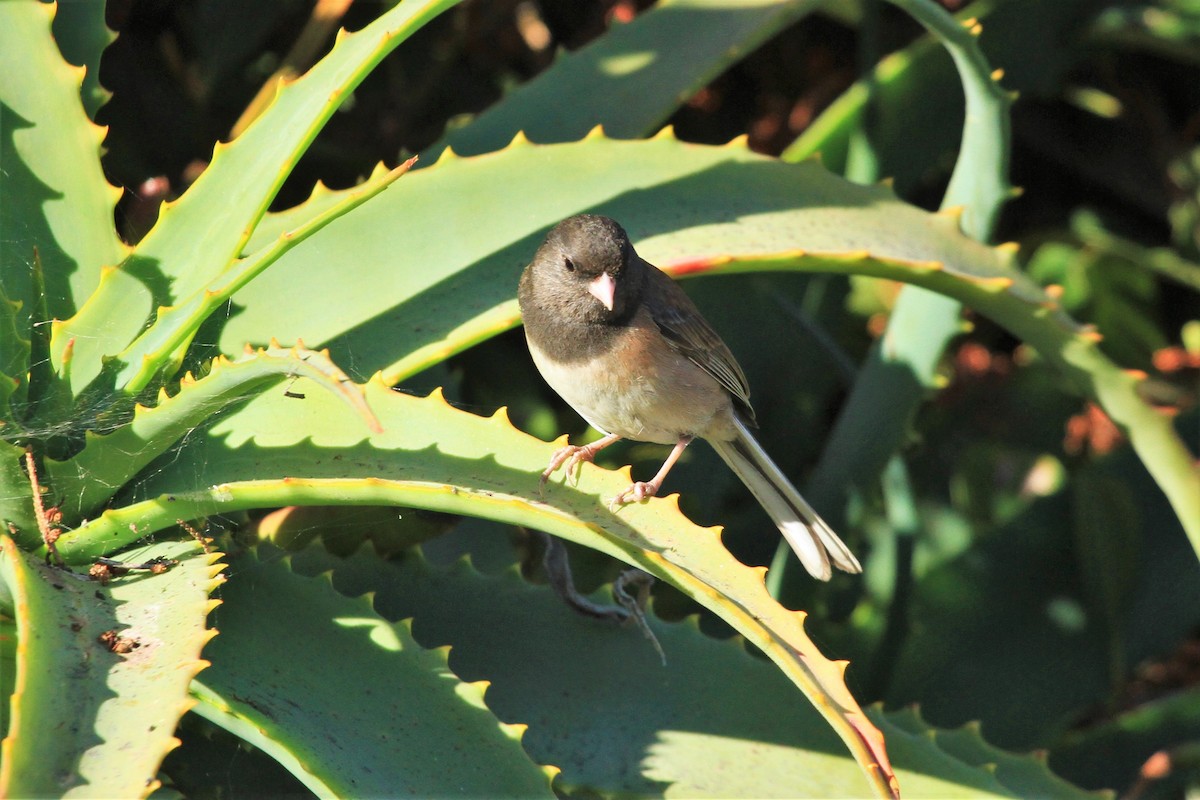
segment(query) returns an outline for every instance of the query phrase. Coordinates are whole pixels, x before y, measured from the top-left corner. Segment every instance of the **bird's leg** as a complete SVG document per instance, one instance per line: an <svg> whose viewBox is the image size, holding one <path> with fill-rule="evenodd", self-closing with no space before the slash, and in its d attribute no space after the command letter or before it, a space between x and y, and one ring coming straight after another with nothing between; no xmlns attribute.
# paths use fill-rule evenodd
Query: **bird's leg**
<svg viewBox="0 0 1200 800"><path fill-rule="evenodd" d="M547 469L542 473L541 482L543 486L552 474L566 462L567 480L573 485L577 483L579 470L583 462L593 462L596 454L601 450L619 440L620 436L609 434L587 446L578 446L568 445L558 450L553 456Z"/></svg>
<svg viewBox="0 0 1200 800"><path fill-rule="evenodd" d="M633 502L639 502L649 497L655 496L668 473L682 454L686 447L692 440L691 435L680 438L658 472L650 482L636 482L609 502L609 508L614 511L622 505Z"/></svg>

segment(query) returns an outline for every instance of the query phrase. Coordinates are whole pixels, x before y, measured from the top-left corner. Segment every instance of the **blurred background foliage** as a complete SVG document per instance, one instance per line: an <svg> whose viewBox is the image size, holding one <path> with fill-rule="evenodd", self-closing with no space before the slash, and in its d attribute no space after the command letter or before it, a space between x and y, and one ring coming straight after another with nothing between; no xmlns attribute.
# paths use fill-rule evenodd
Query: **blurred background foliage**
<svg viewBox="0 0 1200 800"><path fill-rule="evenodd" d="M854 661L847 680L861 701L919 705L928 723L947 728L978 720L988 741L1015 750L1045 749L1056 772L1086 788L1111 788L1132 796L1177 796L1200 777L1200 567L1162 494L1104 414L1063 389L1063 379L1026 346L969 310L900 454L877 485L852 488L845 509L824 509L866 561L866 579L838 576L829 586L806 583L786 602L811 611L810 631L826 653ZM1200 364L1200 1L982 0L970 7L948 0L942 5L982 20L981 47L1019 97L1013 108L1012 182L1022 191L1003 212L996 240L1019 242L1021 262L1038 282L1058 286L1066 310L1104 334L1104 350L1122 366L1151 374L1151 400L1176 417L1190 445L1197 445ZM903 199L933 209L945 189L961 129L962 98L948 58L931 50L917 23L887 3L831 2L782 31L687 99L669 120L682 140L719 144L742 134L763 154L803 153L816 141L826 165L855 179L891 178ZM109 128L105 165L110 181L129 190L118 209L118 225L130 241L148 230L160 201L177 196L202 169L215 141L229 136L268 78L282 68L307 69L340 25L356 29L379 14L377 4L333 1L109 0L107 23L121 35L104 55L99 81L114 94L97 116ZM315 182L350 187L381 161L417 153L553 63L560 49L575 50L652 6L649 0L493 0L468 2L435 20L372 73L319 136L274 204L282 209L306 199ZM899 287L879 280L797 275L730 275L687 283L686 287L738 356L750 380L766 446L801 486L816 462L860 363L885 324ZM516 425L544 438L586 436L584 423L557 400L533 370L519 329L477 347L400 387L421 394L443 384L450 401L483 414L507 405ZM695 446L669 479L686 513L701 524L724 524L729 548L746 563L770 564L777 538L766 517L711 451ZM423 517L443 537L425 545L433 559L471 550L479 568L498 570L523 557L531 579L541 579L523 533ZM625 442L604 452L602 463L653 472L663 448ZM582 549L572 556L586 592L613 578L618 566ZM697 610L661 585L655 610L678 618ZM194 719L183 733L221 750L220 735ZM719 622L701 619L707 633L726 636Z"/></svg>

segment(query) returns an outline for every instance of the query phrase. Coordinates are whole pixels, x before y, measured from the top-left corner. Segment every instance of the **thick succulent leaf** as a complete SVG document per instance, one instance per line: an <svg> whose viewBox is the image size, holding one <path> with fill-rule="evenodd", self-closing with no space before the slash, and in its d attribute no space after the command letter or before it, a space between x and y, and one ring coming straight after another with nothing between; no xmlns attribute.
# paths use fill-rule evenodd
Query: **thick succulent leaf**
<svg viewBox="0 0 1200 800"><path fill-rule="evenodd" d="M0 284L0 399L0 419L10 425L16 418L13 408L23 406L28 386L27 380L31 359L31 343L27 316L22 313L22 305L18 302L9 300ZM6 440L12 438L15 434L11 429L4 432Z"/></svg>
<svg viewBox="0 0 1200 800"><path fill-rule="evenodd" d="M337 204L307 220L296 228L280 234L275 241L245 258L237 259L208 284L198 289L176 306L159 308L154 323L118 356L126 365L126 370L116 379L127 394L136 395L160 375L171 375L178 366L191 339L213 311L227 302L232 295L277 261L283 254L320 230L335 219L361 205L381 192L409 170L416 159L411 158L396 168L375 177L343 195Z"/></svg>
<svg viewBox="0 0 1200 800"><path fill-rule="evenodd" d="M212 605L207 596L217 583L216 555L205 555L194 542L166 542L130 553L137 558L173 558L180 562L161 575L131 574L106 586L45 566L19 550L10 538L0 536L0 576L13 596L17 629L16 672L9 731L0 748L0 794L9 797L61 796L142 797L152 791L159 762L176 743L172 731L191 703L186 692L190 679L206 665L198 656L209 635L204 622ZM133 649L118 654L99 637L110 632Z"/></svg>
<svg viewBox="0 0 1200 800"><path fill-rule="evenodd" d="M56 328L54 346L56 361L69 341L76 339L71 380L77 393L100 373L103 357L119 353L142 331L154 304L169 304L192 294L219 276L241 254L243 247L293 166L334 111L379 61L419 28L459 0L404 0L356 34L341 33L333 51L304 76L281 85L274 101L245 133L229 144L217 144L211 164L177 202L163 206L157 222L117 276L103 282L79 313ZM128 275L155 275L149 285L130 281ZM142 366L136 363L127 367L136 370Z"/></svg>
<svg viewBox="0 0 1200 800"><path fill-rule="evenodd" d="M807 0L662 0L626 24L615 25L603 36L578 51L561 56L553 66L509 94L470 123L449 133L429 153L438 155L447 144L460 154L472 155L503 148L520 130L539 143L574 141L600 123L613 137L628 138L648 135L693 94L777 32L821 4Z"/></svg>
<svg viewBox="0 0 1200 800"><path fill-rule="evenodd" d="M1121 580L1132 572L1136 585L1116 627L1105 606L1107 599L1095 592L1079 569L1075 527L1086 520L1075 517L1074 488L1034 502L1028 509L965 552L925 573L914 589L910 614L921 625L914 625L894 663L886 703L897 706L921 700L923 714L937 726L956 726L977 718L991 741L1008 748L1049 747L1112 697L1113 673L1125 676L1140 663L1168 652L1200 625L1200 569L1148 477L1127 450L1104 465L1108 480L1086 479L1118 494L1111 506L1122 506L1121 495L1134 505L1136 527L1127 533L1139 542L1134 560L1122 568ZM1123 648L1115 665L1111 649L1116 641Z"/></svg>
<svg viewBox="0 0 1200 800"><path fill-rule="evenodd" d="M283 257L271 270L235 296L241 311L224 326L222 348L265 340L268 331L285 341L295 338L331 344L351 373L363 378L382 368L389 383L396 381L515 323L513 297L518 276L548 228L568 214L587 211L606 213L625 224L643 256L662 266L735 254L750 255L793 250L862 254L923 262L939 261L957 272L1018 280L1016 291L1041 295L1010 266L1011 259L962 236L953 217L932 215L899 201L887 187L852 185L814 163L788 164L749 152L741 141L720 148L684 144L666 132L650 141L613 141L597 133L582 142L535 147L520 139L502 152L471 158L443 158L435 166L412 173L384 195L341 218ZM322 191L305 205L263 221L251 248L338 201L341 193ZM520 204L495 186L522 186ZM336 254L353 253L355 268L349 275ZM552 182L554 190L537 188L541 180ZM283 292L290 298L286 305L276 302Z"/></svg>
<svg viewBox="0 0 1200 800"><path fill-rule="evenodd" d="M709 797L864 797L870 789L813 707L796 702L792 686L773 666L749 653L739 637L720 641L701 633L695 617L674 624L661 621L650 611L648 620L666 655L666 665L636 628L606 625L571 612L547 587L529 585L514 567L497 576L483 576L464 560L446 568L433 567L416 551L399 560L384 560L365 548L342 560L319 547L311 547L293 558L294 569L307 575L332 571L333 587L351 596L371 591L375 609L388 619L411 618L415 637L426 646L450 645L452 666L462 677L490 682L487 703L502 719L531 725L522 742L536 760L560 765L559 789L623 796ZM917 797L1071 796L1079 792L1051 775L1042 762L993 750L991 762L1009 758L1030 777L1022 793L977 759L958 760L928 731L911 730L875 709L867 711L904 755L893 760L906 795ZM912 713L894 715L908 723Z"/></svg>
<svg viewBox="0 0 1200 800"><path fill-rule="evenodd" d="M59 3L53 25L54 38L65 59L72 64L86 68L81 91L81 98L88 117L95 120L96 111L111 95L99 84L99 69L102 52L117 37L107 26L105 20L106 4L97 2L67 2Z"/></svg>
<svg viewBox="0 0 1200 800"><path fill-rule="evenodd" d="M127 250L116 236L112 211L120 192L106 182L98 157L104 130L90 122L80 101L80 90L84 70L64 62L50 30L57 6L29 0L0 3L0 75L38 77L34 80L7 79L0 83L0 152L5 156L0 176L0 279L8 296L22 302L26 320L34 307L30 271L36 248L46 272L46 304L53 317L70 316L96 287L102 268L120 263Z"/></svg>
<svg viewBox="0 0 1200 800"><path fill-rule="evenodd" d="M186 458L170 455L148 467L132 504L108 511L59 539L59 550L70 559L121 545L176 520L255 507L318 504L396 505L484 517L545 530L628 562L674 585L730 623L771 658L811 698L872 777L876 790L887 795L891 776L878 732L869 724L843 682L845 663L826 660L803 632L803 614L782 609L765 591L762 569L741 565L721 544L718 530L697 527L679 513L676 495L611 512L604 501L629 486L630 474L585 467L577 488L552 484L538 501L538 477L555 447L513 429L502 413L486 419L450 408L438 394L424 399L393 392L377 380L367 386L367 400L386 430L368 437L361 424L323 393L306 391L303 380L295 388L307 398L299 403L272 393L256 399L234 415L189 437Z"/></svg>
<svg viewBox="0 0 1200 800"><path fill-rule="evenodd" d="M221 635L204 652L213 665L194 686L198 713L268 751L319 796L360 797L406 796L411 797L480 796L551 797L550 771L533 764L520 747L521 728L500 724L484 705L484 683L460 683L446 664L446 650L425 650L415 643L406 623L389 623L374 611L368 598L348 598L333 590L327 578L310 578L294 573L279 550L265 546L231 560L231 578L222 590L224 604L214 618Z"/></svg>
<svg viewBox="0 0 1200 800"><path fill-rule="evenodd" d="M1049 755L1055 769L1092 785L1129 786L1134 784L1142 767L1155 753L1176 748L1180 743L1200 741L1200 690L1194 686L1176 691L1116 714L1111 718L1088 727L1069 732Z"/></svg>
<svg viewBox="0 0 1200 800"><path fill-rule="evenodd" d="M937 37L955 63L965 96L965 119L959 155L943 200L943 208L961 206L963 210L962 227L967 234L984 241L990 239L1003 203L1013 194L1008 174L1010 156L1010 123L1009 110L1013 97L998 84L1003 71L993 72L976 40L983 30L976 20L959 22L937 4L920 0L888 0L906 11Z"/></svg>
<svg viewBox="0 0 1200 800"><path fill-rule="evenodd" d="M289 253L275 267L236 296L246 309L227 323L221 342L261 341L266 332L329 344L354 374L385 369L385 380L396 382L518 322L513 292L520 270L547 226L577 211L600 211L625 221L642 255L679 273L740 268L815 269L874 275L922 285L973 306L1030 343L1065 370L1079 391L1097 399L1112 418L1129 431L1133 444L1164 490L1200 551L1200 473L1168 420L1139 398L1137 388L1144 376L1122 372L1098 350L1095 333L1075 325L1056 302L1018 270L1010 247L989 248L961 234L956 214L930 214L898 201L888 188L857 186L830 174L813 162L791 165L753 154L736 144L717 148L682 144L666 135L645 142L618 142L594 136L572 145L533 146L519 142L500 153L465 159L443 159L435 167L415 172L391 191L338 220ZM568 204L560 191L527 192L519 205L489 187L530 184L538 175L576 175L567 188L577 196ZM330 253L355 252L357 269L350 276ZM280 214L272 226L313 216L315 207ZM337 202L340 193L322 192L309 201L317 208ZM285 293L291 300L286 306L275 301Z"/></svg>
<svg viewBox="0 0 1200 800"><path fill-rule="evenodd" d="M163 760L160 779L183 800L256 800L260 798L309 798L312 793L276 760L249 743L262 736L257 729L243 722L244 730L237 735L211 723L198 714L184 715L176 733L182 743ZM193 681L193 693L199 684ZM195 708L212 708L199 705Z"/></svg>
<svg viewBox="0 0 1200 800"><path fill-rule="evenodd" d="M882 59L869 75L856 82L824 111L783 154L785 160L803 160L819 154L823 162L835 172L844 173L852 137L866 125L882 175L894 180L900 194L906 194L928 176L928 169L956 147L962 132L964 97L961 76L932 32L916 40L913 44ZM977 20L984 30L978 42L991 65L1002 70L1004 86L1021 93L1037 96L1056 89L1063 73L1086 51L1082 45L1087 29L1086 20L1101 8L1113 5L1107 0L1064 0L1049 5L1036 0L981 0L964 7L954 16L960 21Z"/></svg>
<svg viewBox="0 0 1200 800"><path fill-rule="evenodd" d="M238 359L215 358L201 377L184 376L174 396L161 392L154 407L136 406L132 420L107 433L87 433L85 449L66 461L47 460L45 467L59 499L59 509L72 525L112 497L142 469L197 426L243 399L289 379L310 378L321 391L331 391L357 412L369 429L379 429L379 424L366 405L361 388L330 361L327 352L317 352L298 346L286 349L274 343L270 348L250 351Z"/></svg>
<svg viewBox="0 0 1200 800"><path fill-rule="evenodd" d="M905 286L897 298L883 336L874 345L828 439L809 485L810 495L817 508L842 509L850 486L866 486L878 478L888 460L897 454L910 430L911 419L937 381L936 368L949 341L961 331L961 303L914 286ZM1001 88L977 42L981 28L973 20L961 24L937 4L913 0L889 0L920 21L953 58L962 86L966 104L959 155L941 205L943 209L960 207L962 232L980 241L990 241L1000 209L1013 193L1009 181L1011 96ZM773 577L783 598L791 595L805 580L780 546L775 561L791 571L776 570ZM863 149L874 140L873 119L861 120ZM841 515L831 515L836 527Z"/></svg>
<svg viewBox="0 0 1200 800"><path fill-rule="evenodd" d="M15 689L17 644L17 628L14 620L0 613L0 739L8 734L10 719L10 700ZM8 588L6 582L0 589L0 607L7 613L11 611L11 598L6 595Z"/></svg>
<svg viewBox="0 0 1200 800"><path fill-rule="evenodd" d="M38 546L41 542L33 507L30 481L24 470L23 463L26 454L23 448L0 440L0 518L23 549Z"/></svg>
<svg viewBox="0 0 1200 800"><path fill-rule="evenodd" d="M993 746L984 739L977 724L968 724L954 730L939 730L927 724L915 708L910 708L884 714L877 708L871 708L871 716L879 721L886 732L889 742L896 740L898 745L903 732L921 742L922 746L940 751L956 762L987 771L1003 786L1009 796L1020 797L1091 798L1095 800L1111 797L1109 792L1089 792L1073 785L1052 773L1048 767L1044 751L1026 755L1008 752Z"/></svg>

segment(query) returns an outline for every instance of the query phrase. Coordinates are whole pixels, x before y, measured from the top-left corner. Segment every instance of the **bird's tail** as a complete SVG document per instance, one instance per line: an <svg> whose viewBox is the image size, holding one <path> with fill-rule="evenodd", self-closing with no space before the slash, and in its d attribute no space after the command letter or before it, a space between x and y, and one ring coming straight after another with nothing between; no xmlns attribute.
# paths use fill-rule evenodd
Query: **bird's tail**
<svg viewBox="0 0 1200 800"><path fill-rule="evenodd" d="M819 580L830 580L832 564L849 573L861 573L861 565L848 548L805 500L758 443L744 423L736 419L737 436L731 441L710 441L718 453L745 484L777 525L782 534L809 573Z"/></svg>

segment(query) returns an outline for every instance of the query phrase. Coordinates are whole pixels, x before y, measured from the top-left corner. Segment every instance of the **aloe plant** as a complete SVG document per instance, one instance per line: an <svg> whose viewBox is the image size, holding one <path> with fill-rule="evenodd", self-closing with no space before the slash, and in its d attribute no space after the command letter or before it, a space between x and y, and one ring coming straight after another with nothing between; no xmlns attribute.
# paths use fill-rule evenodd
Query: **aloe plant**
<svg viewBox="0 0 1200 800"><path fill-rule="evenodd" d="M0 795L143 795L204 760L194 735L169 759L179 724L252 746L282 767L293 783L321 796L481 794L550 795L556 791L757 793L993 796L1077 792L1035 760L994 751L972 730L933 732L916 715L862 708L846 683L846 661L827 659L808 636L805 613L787 610L766 591L763 568L743 565L722 546L721 530L692 523L673 495L613 512L602 502L630 481L629 471L585 467L577 486L551 485L540 495L537 477L556 446L515 429L503 410L484 417L394 387L517 324L514 278L543 231L566 214L597 208L624 221L642 254L678 275L814 271L883 277L925 287L972 306L1031 344L1124 427L1194 538L1196 473L1178 436L1136 393L1140 378L1121 371L1096 348L1096 338L1018 269L1012 247L992 248L962 233L960 210L930 214L900 200L889 187L852 185L813 161L795 164L751 153L740 139L718 148L683 143L667 128L650 139L613 140L597 127L606 94L578 104L571 119L529 121L544 97L575 95L597 65L652 44L673 55L635 80L673 90L642 95L621 134L648 136L685 93L812 7L810 3L667 2L569 58L457 134L475 156L461 157L442 145L340 192L317 187L306 202L275 214L266 211L321 128L376 64L455 0L405 0L356 33L341 33L329 54L298 80L280 80L274 100L237 139L216 145L210 165L138 243L121 242L111 220L118 193L102 176L94 75L107 34L98 16L74 20L87 33L68 48L53 4L16 0L0 5L0 72L38 77L0 84L1 141L0 306L3 515L11 535L0 537L0 672L5 696ZM741 639L725 643L704 635L694 618L670 624L649 613L668 666L640 636L578 619L507 566L500 577L426 563L431 531L403 526L412 540L391 560L363 547L340 559L319 541L280 552L243 512L297 506L353 506L431 511L543 530L648 572L731 626ZM653 685L662 687L602 720L552 698L589 692L600 709ZM669 48L682 29L714 43L696 54ZM722 683L765 688L751 699L712 691L718 661ZM213 553L207 521L242 528ZM698 696L712 729L694 736ZM597 740L608 742L603 764L587 758ZM979 62L975 86L997 91ZM749 759L745 742L773 748Z"/></svg>

